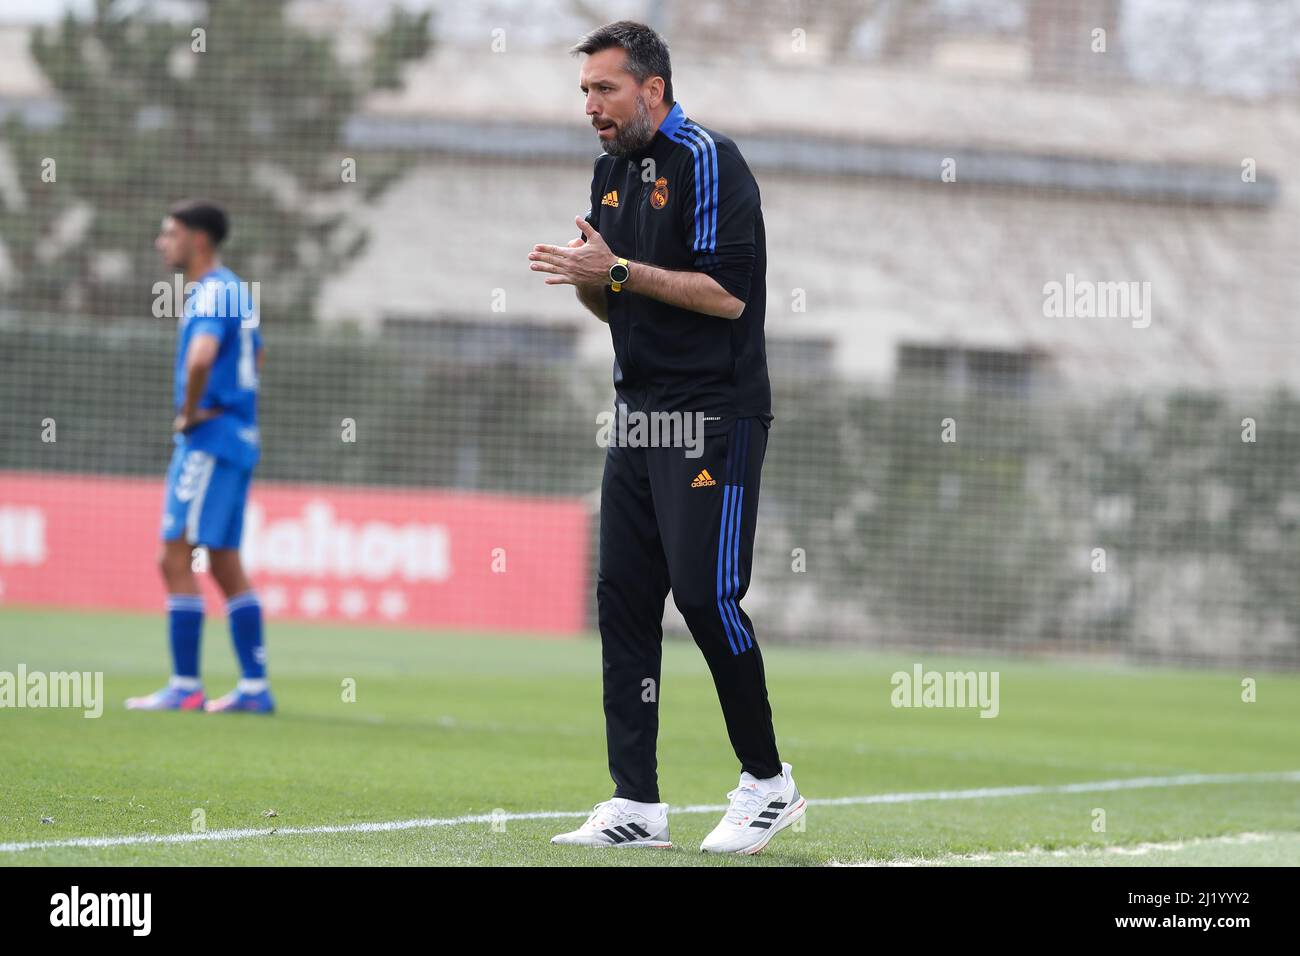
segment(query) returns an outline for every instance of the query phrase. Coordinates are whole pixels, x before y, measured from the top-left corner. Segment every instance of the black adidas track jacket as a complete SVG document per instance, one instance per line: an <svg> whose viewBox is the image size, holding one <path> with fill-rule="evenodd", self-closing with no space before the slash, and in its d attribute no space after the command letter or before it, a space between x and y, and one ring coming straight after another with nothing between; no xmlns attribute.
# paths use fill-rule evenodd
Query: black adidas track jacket
<svg viewBox="0 0 1300 956"><path fill-rule="evenodd" d="M687 310L625 290L604 289L615 356L613 375L617 398L632 410L702 412L712 421L751 417L771 421L771 398L764 340L766 247L758 184L731 138L690 121L676 102L647 147L625 158L601 153L595 163L587 221L600 233L614 254L627 259L668 269L704 271L746 306L742 314L733 320Z"/></svg>

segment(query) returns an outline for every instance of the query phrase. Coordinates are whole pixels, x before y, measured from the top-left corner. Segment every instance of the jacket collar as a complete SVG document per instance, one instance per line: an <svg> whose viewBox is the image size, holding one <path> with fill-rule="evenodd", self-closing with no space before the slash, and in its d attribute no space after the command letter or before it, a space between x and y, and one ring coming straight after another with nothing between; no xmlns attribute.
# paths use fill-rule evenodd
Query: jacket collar
<svg viewBox="0 0 1300 956"><path fill-rule="evenodd" d="M679 102L675 102L658 127L656 133L646 145L630 154L629 158L641 159L653 152L660 142L660 135L666 140L672 140L673 136L681 127L687 118Z"/></svg>
<svg viewBox="0 0 1300 956"><path fill-rule="evenodd" d="M674 102L672 107L660 125L658 131L667 137L672 138L673 134L680 128L686 118L683 110L679 102Z"/></svg>

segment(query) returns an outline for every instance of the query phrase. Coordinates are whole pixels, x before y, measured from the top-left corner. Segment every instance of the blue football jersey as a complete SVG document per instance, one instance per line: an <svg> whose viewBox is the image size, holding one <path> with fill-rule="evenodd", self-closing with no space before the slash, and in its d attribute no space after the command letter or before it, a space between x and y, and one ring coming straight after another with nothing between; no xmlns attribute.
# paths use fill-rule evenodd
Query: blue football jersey
<svg viewBox="0 0 1300 956"><path fill-rule="evenodd" d="M223 265L206 273L187 297L179 324L174 383L176 413L184 403L187 376L185 365L190 343L197 334L210 334L219 338L219 350L198 407L220 409L222 414L175 437L176 444L207 452L251 470L261 456L257 417L258 374L257 359L262 346L259 317L251 288Z"/></svg>

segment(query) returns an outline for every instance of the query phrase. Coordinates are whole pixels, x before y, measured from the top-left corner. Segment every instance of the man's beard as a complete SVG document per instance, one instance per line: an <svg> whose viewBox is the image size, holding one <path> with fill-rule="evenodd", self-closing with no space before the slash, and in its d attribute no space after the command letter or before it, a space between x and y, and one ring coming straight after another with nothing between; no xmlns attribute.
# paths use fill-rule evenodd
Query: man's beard
<svg viewBox="0 0 1300 956"><path fill-rule="evenodd" d="M626 156L643 148L652 140L656 130L651 116L642 97L638 96L636 102L636 116L618 127L613 137L608 140L602 140L602 148L605 153L620 156Z"/></svg>

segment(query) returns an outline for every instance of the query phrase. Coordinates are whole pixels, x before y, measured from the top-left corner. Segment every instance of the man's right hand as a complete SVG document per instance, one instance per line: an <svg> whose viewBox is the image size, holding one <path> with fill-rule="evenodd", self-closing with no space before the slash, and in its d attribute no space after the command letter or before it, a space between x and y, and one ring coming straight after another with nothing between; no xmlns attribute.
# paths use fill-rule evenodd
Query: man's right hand
<svg viewBox="0 0 1300 956"><path fill-rule="evenodd" d="M185 433L197 426L219 416L222 412L222 408L209 407L198 409L190 414L183 411L174 418L173 431L177 433Z"/></svg>
<svg viewBox="0 0 1300 956"><path fill-rule="evenodd" d="M608 319L603 285L596 287L577 287L577 295L580 301L602 321L607 323ZM567 242L566 246L573 248L579 247L585 243L585 237L578 237Z"/></svg>

